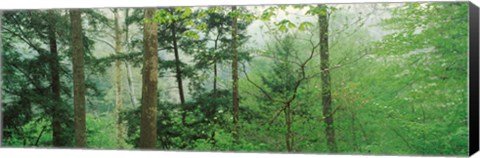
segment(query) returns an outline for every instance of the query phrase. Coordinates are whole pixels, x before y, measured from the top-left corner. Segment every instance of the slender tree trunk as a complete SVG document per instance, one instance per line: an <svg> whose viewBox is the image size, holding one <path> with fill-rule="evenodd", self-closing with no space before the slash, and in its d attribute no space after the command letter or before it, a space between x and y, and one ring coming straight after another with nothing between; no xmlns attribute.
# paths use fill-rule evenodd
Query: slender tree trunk
<svg viewBox="0 0 480 158"><path fill-rule="evenodd" d="M171 25L171 27L173 42L174 51L175 59L176 75L177 85L179 90L179 94L180 102L183 108L185 105L185 101L183 85L182 80L182 72L180 66L181 62L179 56L177 40L176 31L176 21L173 21ZM184 107L182 114L182 124L185 125L186 125L186 110ZM173 9L171 9L171 13L174 14L173 11Z"/></svg>
<svg viewBox="0 0 480 158"><path fill-rule="evenodd" d="M60 94L60 82L59 67L60 67L59 63L57 46L56 39L56 23L55 14L53 10L49 10L48 13L49 16L48 35L50 46L50 50L51 56L50 60L51 82L52 91L53 97L53 101L54 103L52 107L52 129L53 147L62 147L66 145L66 144L62 137L61 119L60 112L61 105Z"/></svg>
<svg viewBox="0 0 480 158"><path fill-rule="evenodd" d="M217 66L218 54L217 56L218 41L220 36L220 32L218 30L219 28L217 27L217 33L218 33L215 40L214 41L214 56L213 67L214 71L213 90L213 99L217 100L217 85L218 71ZM210 139L212 143L212 145L214 148L216 144L215 135L215 130L216 129L212 130L211 137ZM217 123L217 122L214 118L213 123L214 127ZM217 108L216 101L214 105L214 108ZM217 114L214 111L213 115Z"/></svg>
<svg viewBox="0 0 480 158"><path fill-rule="evenodd" d="M129 90L130 102L131 100L132 107L136 107L137 101L135 95L135 90L133 84L133 78L132 74L131 65L127 62L125 62L125 64L127 75L127 82Z"/></svg>
<svg viewBox="0 0 480 158"><path fill-rule="evenodd" d="M133 78L132 73L131 66L126 60L125 62L125 66L127 74L127 81L129 93L130 98L132 107L136 107L137 103L136 97L135 96L135 92L133 84ZM125 9L125 24L124 30L125 34L125 41L124 39L126 49L129 54L131 50L131 48L129 44L129 24L127 20L129 17L129 9Z"/></svg>
<svg viewBox="0 0 480 158"><path fill-rule="evenodd" d="M81 11L72 9L70 12L71 27L72 41L72 45L73 51L72 56L74 84L74 101L75 137L75 141L76 147L82 148L86 147L86 139L85 100L85 89L84 60L84 51L83 38L81 16Z"/></svg>
<svg viewBox="0 0 480 158"><path fill-rule="evenodd" d="M213 64L214 69L214 73L213 88L213 97L216 98L217 98L217 80L218 76L217 67L217 63L215 60Z"/></svg>
<svg viewBox="0 0 480 158"><path fill-rule="evenodd" d="M157 36L157 24L150 21L155 13L155 9L149 8L150 9L145 9L144 18L146 21L144 23L144 45L143 82L142 86L141 119L140 140L139 144L140 148L145 149L152 149L156 147L157 133L156 134L157 128L156 124L157 122L157 87L158 73L157 75L158 67L158 55L157 51L158 47Z"/></svg>
<svg viewBox="0 0 480 158"><path fill-rule="evenodd" d="M213 61L214 67L214 73L213 90L213 95L215 99L217 96L217 80L218 76L217 63L217 58L218 58L217 54L216 50L217 51L219 36L220 36L220 32L218 31L216 32L218 33L216 39L214 41L214 52L215 50L214 57L214 63ZM217 30L219 29L218 27Z"/></svg>
<svg viewBox="0 0 480 158"><path fill-rule="evenodd" d="M233 130L233 134L235 141L237 144L239 139L238 135L239 109L239 102L238 81L238 62L237 41L237 28L238 30L237 21L237 17L235 16L232 21L232 51L233 55L232 62L232 77L233 83L232 87L233 94L232 92L233 106L233 126L234 126ZM237 7L236 6L232 6L232 12L236 12L237 11Z"/></svg>
<svg viewBox="0 0 480 158"><path fill-rule="evenodd" d="M120 114L122 110L123 103L122 90L122 64L121 60L117 59L115 62L115 114L117 122L117 147L121 149L125 148L124 147L124 126L122 123L121 119ZM121 28L119 20L120 20L120 16L118 12L118 8L113 10L114 14L114 18L115 26L114 24L115 34L115 53L118 55L122 54L123 48L122 37L122 28Z"/></svg>
<svg viewBox="0 0 480 158"><path fill-rule="evenodd" d="M335 139L334 124L333 115L331 114L332 110L331 86L330 79L331 79L329 69L329 53L328 30L329 24L328 19L326 11L325 14L319 14L319 18L320 32L320 55L321 67L322 95L323 115L327 117L325 119L326 127L326 131L327 145L330 152L335 152L337 151ZM320 8L326 8L326 5L319 5Z"/></svg>
<svg viewBox="0 0 480 158"><path fill-rule="evenodd" d="M43 126L43 127L39 135L36 139L35 144L34 142L34 146L38 146L39 141L43 135L43 134L45 131L47 127L48 126Z"/></svg>

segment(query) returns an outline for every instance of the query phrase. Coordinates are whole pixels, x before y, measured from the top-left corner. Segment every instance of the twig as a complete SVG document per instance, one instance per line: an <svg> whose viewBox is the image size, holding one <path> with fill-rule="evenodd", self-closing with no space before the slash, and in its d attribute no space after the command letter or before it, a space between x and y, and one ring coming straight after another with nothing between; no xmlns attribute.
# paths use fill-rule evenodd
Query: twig
<svg viewBox="0 0 480 158"><path fill-rule="evenodd" d="M48 125L44 125L40 133L35 142L34 146L38 146L39 140L43 134L47 126Z"/></svg>

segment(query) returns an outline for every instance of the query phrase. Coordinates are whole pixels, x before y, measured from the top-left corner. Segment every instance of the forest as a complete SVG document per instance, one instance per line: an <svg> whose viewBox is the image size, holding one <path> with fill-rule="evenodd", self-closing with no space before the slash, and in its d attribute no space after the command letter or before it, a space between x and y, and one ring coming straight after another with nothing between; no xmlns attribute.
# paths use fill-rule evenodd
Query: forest
<svg viewBox="0 0 480 158"><path fill-rule="evenodd" d="M2 68L1 98L2 146L19 147L149 150L309 153L412 155L444 155L467 156L468 150L468 2L382 3L287 5L128 8L17 10L4 11L1 16Z"/></svg>

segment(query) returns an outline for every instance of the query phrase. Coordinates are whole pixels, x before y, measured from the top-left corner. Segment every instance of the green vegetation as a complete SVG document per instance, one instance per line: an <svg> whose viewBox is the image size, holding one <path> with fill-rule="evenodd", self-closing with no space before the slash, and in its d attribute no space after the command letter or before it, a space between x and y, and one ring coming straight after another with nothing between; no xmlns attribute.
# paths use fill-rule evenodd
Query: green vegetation
<svg viewBox="0 0 480 158"><path fill-rule="evenodd" d="M2 110L3 136L2 145L18 147L41 147L113 149L142 149L220 151L328 153L417 155L449 155L466 156L468 152L467 66L468 60L468 2L442 2L438 3L305 5L207 7L184 7L136 9L36 10L5 11L2 16Z"/></svg>

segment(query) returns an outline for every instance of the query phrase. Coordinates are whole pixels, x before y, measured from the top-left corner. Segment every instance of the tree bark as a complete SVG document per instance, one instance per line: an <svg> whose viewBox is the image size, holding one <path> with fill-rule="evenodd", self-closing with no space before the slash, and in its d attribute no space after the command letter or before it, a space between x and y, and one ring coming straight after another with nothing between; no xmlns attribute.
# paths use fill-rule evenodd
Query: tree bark
<svg viewBox="0 0 480 158"><path fill-rule="evenodd" d="M237 31L238 27L237 22L237 16L234 16L232 20L232 54L233 52L232 61L232 75L233 85L232 91L233 115L233 127L234 125L233 132L233 136L235 140L235 143L238 143L239 138L238 136L238 132L239 112L239 102L238 81L238 61L237 40ZM237 7L236 6L232 6L232 12L236 12L237 11Z"/></svg>
<svg viewBox="0 0 480 158"><path fill-rule="evenodd" d="M124 147L123 145L124 133L124 126L122 123L120 116L123 104L122 89L122 64L121 60L117 59L115 62L115 114L117 122L117 147L121 149L125 148ZM121 28L119 20L120 20L120 16L118 12L118 8L113 10L114 15L115 43L115 53L118 55L122 54L123 49L122 34L122 28Z"/></svg>
<svg viewBox="0 0 480 158"><path fill-rule="evenodd" d="M157 24L151 21L150 21L155 13L155 8L148 8L150 9L145 9L144 18L146 20L144 23L144 46L143 79L142 89L141 116L141 121L140 138L139 147L143 149L152 149L156 147L157 133L156 134L157 128L156 124L157 120L157 100L158 60L158 55L157 51L158 47L157 36Z"/></svg>
<svg viewBox="0 0 480 158"><path fill-rule="evenodd" d="M322 91L322 95L323 115L327 117L325 119L326 127L326 131L327 145L330 152L335 152L337 151L335 139L334 125L333 114L331 114L332 110L331 84L330 82L331 78L329 70L329 55L328 28L329 24L328 19L328 13L326 13L326 5L319 5L318 7L325 9L325 14L319 14L318 20L320 27L320 48L321 76L322 86L321 84Z"/></svg>
<svg viewBox="0 0 480 158"><path fill-rule="evenodd" d="M61 106L60 93L60 76L59 70L60 66L59 63L57 46L56 39L56 21L55 14L53 10L49 10L48 13L49 20L48 31L48 36L50 48L51 57L49 61L50 62L51 84L53 101L54 103L52 107L52 129L53 147L62 147L66 145L65 141L62 137L61 118L60 113Z"/></svg>
<svg viewBox="0 0 480 158"><path fill-rule="evenodd" d="M73 52L72 55L73 70L74 84L74 101L75 137L75 141L76 147L82 148L86 147L86 139L85 100L85 89L84 60L84 53L83 36L82 29L81 12L80 10L72 9L70 12L72 43Z"/></svg>

